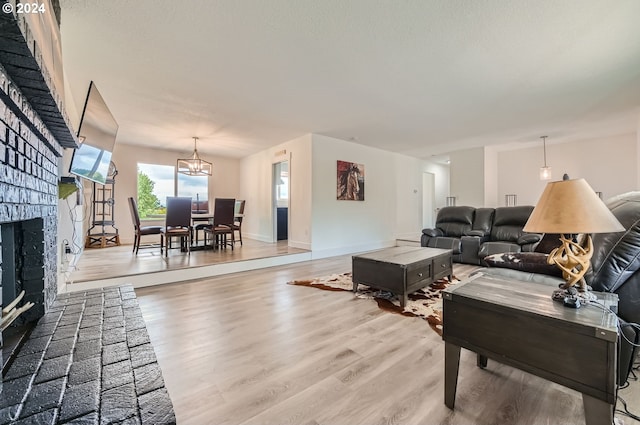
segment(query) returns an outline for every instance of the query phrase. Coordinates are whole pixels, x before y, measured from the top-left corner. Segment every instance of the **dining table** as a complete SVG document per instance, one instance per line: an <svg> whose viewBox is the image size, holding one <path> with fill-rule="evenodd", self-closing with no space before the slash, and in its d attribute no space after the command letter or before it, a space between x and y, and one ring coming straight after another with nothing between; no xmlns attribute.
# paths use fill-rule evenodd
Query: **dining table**
<svg viewBox="0 0 640 425"><path fill-rule="evenodd" d="M200 224L213 224L214 213L192 213L192 226L195 232L195 227ZM200 250L207 249L207 246L203 245L194 244L192 239L191 250ZM235 221L241 222L245 214L236 213L234 216Z"/></svg>

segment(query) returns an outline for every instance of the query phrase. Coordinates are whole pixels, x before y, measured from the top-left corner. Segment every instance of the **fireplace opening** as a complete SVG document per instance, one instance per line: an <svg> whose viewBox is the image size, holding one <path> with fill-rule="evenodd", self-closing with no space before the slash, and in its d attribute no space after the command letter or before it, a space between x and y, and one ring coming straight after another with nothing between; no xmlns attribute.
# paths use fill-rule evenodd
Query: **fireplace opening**
<svg viewBox="0 0 640 425"><path fill-rule="evenodd" d="M11 366L21 347L28 339L37 322L32 322L22 325L12 326L4 330L2 336L3 340L2 353L2 376L4 376Z"/></svg>
<svg viewBox="0 0 640 425"><path fill-rule="evenodd" d="M8 306L25 290L25 295L16 306L18 308L32 301L34 306L20 315L6 328L2 332L2 375L9 369L14 358L21 346L28 338L37 321L44 313L44 223L42 219L25 220L27 221L4 223L0 225L2 272L1 276L2 290L1 300L3 309Z"/></svg>

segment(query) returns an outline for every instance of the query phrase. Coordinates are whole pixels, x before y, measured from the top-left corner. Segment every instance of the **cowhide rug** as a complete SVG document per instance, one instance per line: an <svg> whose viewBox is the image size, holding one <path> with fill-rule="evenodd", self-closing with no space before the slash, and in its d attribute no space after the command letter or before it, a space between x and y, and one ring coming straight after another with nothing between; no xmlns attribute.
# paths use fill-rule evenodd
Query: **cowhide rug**
<svg viewBox="0 0 640 425"><path fill-rule="evenodd" d="M450 285L456 284L459 280L453 276L452 282L445 278L437 281L422 289L408 296L408 302L404 309L401 308L399 298L390 292L382 291L360 284L355 297L361 299L374 299L382 310L411 317L418 317L426 320L432 329L442 336L442 306L441 291ZM340 274L335 274L307 280L298 280L287 282L292 285L305 286L332 291L352 291L353 287L351 272Z"/></svg>

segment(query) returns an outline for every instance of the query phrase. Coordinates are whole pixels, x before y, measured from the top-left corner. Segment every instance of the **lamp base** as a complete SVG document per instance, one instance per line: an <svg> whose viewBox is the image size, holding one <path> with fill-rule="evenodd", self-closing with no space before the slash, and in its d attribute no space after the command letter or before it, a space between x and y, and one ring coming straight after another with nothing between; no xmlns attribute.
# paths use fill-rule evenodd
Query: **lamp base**
<svg viewBox="0 0 640 425"><path fill-rule="evenodd" d="M572 286L565 289L561 285L560 289L554 290L552 294L552 298L554 301L561 302L566 306L572 308L579 308L583 305L589 304L592 300L593 301L597 300L597 296L587 290L581 291L576 290L576 288Z"/></svg>
<svg viewBox="0 0 640 425"><path fill-rule="evenodd" d="M552 250L547 258L548 265L554 264L561 270L566 283L564 287L567 288L577 284L582 292L587 285L584 280L584 276L590 267L590 260L593 254L593 245L591 235L586 235L581 244L573 240L572 236L563 234L560 238L562 245Z"/></svg>

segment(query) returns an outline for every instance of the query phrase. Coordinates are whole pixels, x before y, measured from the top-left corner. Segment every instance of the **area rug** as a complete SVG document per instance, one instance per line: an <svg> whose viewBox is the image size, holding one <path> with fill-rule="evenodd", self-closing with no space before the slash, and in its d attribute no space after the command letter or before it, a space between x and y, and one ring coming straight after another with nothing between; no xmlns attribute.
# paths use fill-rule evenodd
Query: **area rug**
<svg viewBox="0 0 640 425"><path fill-rule="evenodd" d="M459 280L454 276L451 282L447 279L441 279L414 293L409 295L407 305L402 309L398 296L386 291L382 291L360 284L355 297L359 299L374 299L382 310L411 317L419 317L426 321L435 332L442 336L442 306L441 291L447 287L456 284ZM335 291L352 291L353 287L351 272L339 274L335 274L307 280L295 280L286 283L293 285L313 287L324 290Z"/></svg>

